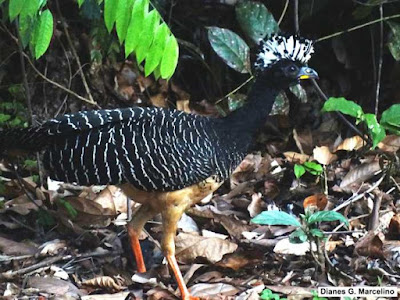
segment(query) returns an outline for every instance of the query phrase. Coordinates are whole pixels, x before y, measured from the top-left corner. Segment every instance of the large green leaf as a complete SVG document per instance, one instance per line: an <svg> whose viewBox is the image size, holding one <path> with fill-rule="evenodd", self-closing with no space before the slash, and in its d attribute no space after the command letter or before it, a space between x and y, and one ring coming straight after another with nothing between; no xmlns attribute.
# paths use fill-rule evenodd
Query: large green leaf
<svg viewBox="0 0 400 300"><path fill-rule="evenodd" d="M289 241L292 243L297 244L306 242L308 239L307 235L302 228L298 228L296 231L292 232L289 236Z"/></svg>
<svg viewBox="0 0 400 300"><path fill-rule="evenodd" d="M18 16L25 5L26 0L10 0L9 5L9 15L10 21L12 21ZM31 0L27 0L29 1Z"/></svg>
<svg viewBox="0 0 400 300"><path fill-rule="evenodd" d="M168 79L173 75L177 65L178 61L179 53L179 49L177 41L175 37L171 34L168 38L166 42L164 51L160 67L160 74L163 79Z"/></svg>
<svg viewBox="0 0 400 300"><path fill-rule="evenodd" d="M117 14L118 4L118 0L105 0L104 5L104 18L106 27L109 33L113 28L114 24L116 20Z"/></svg>
<svg viewBox="0 0 400 300"><path fill-rule="evenodd" d="M390 38L388 43L388 47L393 57L396 61L400 61L400 24L392 21L388 21L388 23L390 27L392 32L392 36Z"/></svg>
<svg viewBox="0 0 400 300"><path fill-rule="evenodd" d="M32 37L33 31L34 33L35 23L38 22L38 18L35 16L22 16L22 13L19 18L19 31L23 48L25 48L29 43Z"/></svg>
<svg viewBox="0 0 400 300"><path fill-rule="evenodd" d="M364 114L362 109L359 105L352 101L346 100L345 98L341 97L342 98L337 98L331 97L325 102L323 107L321 111L326 112L338 111L344 114L351 116L360 120L363 115Z"/></svg>
<svg viewBox="0 0 400 300"><path fill-rule="evenodd" d="M148 76L158 65L161 61L164 52L165 46L166 41L169 35L169 31L168 26L164 23L162 23L156 30L154 38L148 53L146 56L145 71L145 76Z"/></svg>
<svg viewBox="0 0 400 300"><path fill-rule="evenodd" d="M156 28L158 27L160 20L160 16L156 10L152 10L149 14L146 15L143 23L141 33L139 39L138 45L136 49L136 57L138 64L139 64L144 60L148 53L148 51L153 40Z"/></svg>
<svg viewBox="0 0 400 300"><path fill-rule="evenodd" d="M364 119L367 125L368 129L373 141L373 148L375 148L378 144L380 142L384 139L386 135L385 130L377 121L376 116L373 114L364 114Z"/></svg>
<svg viewBox="0 0 400 300"><path fill-rule="evenodd" d="M394 104L388 109L383 112L382 115L380 122L383 127L390 131L400 135L400 104Z"/></svg>
<svg viewBox="0 0 400 300"><path fill-rule="evenodd" d="M307 223L309 224L313 224L317 222L324 222L339 221L344 223L347 225L349 224L348 220L341 214L337 212L333 211L321 211L314 213L308 218Z"/></svg>
<svg viewBox="0 0 400 300"><path fill-rule="evenodd" d="M40 6L41 5L40 0L28 0L30 1L26 1L25 4L20 13L20 17L23 18L27 16L31 16L30 17L34 16L38 13Z"/></svg>
<svg viewBox="0 0 400 300"><path fill-rule="evenodd" d="M31 41L34 51L34 55L36 59L40 58L47 50L51 40L53 33L53 16L49 10L44 10L39 17L38 22L35 23L34 35Z"/></svg>
<svg viewBox="0 0 400 300"><path fill-rule="evenodd" d="M240 25L247 36L249 36L253 41L257 43L267 35L277 32L279 29L278 25L273 16L262 3L250 1L241 1L236 7L236 16Z"/></svg>
<svg viewBox="0 0 400 300"><path fill-rule="evenodd" d="M134 4L132 9L131 20L129 24L126 36L125 43L125 55L126 57L135 50L136 46L138 45L140 33L143 30L142 26L145 17L148 13L149 0L136 0Z"/></svg>
<svg viewBox="0 0 400 300"><path fill-rule="evenodd" d="M253 223L267 225L290 225L294 226L299 227L301 226L300 222L294 217L287 213L282 211L264 211L258 215L251 220Z"/></svg>
<svg viewBox="0 0 400 300"><path fill-rule="evenodd" d="M80 8L85 0L77 0L78 5Z"/></svg>
<svg viewBox="0 0 400 300"><path fill-rule="evenodd" d="M116 29L118 38L121 44L125 39L127 33L128 27L130 21L133 3L134 0L119 0L118 2L116 18Z"/></svg>
<svg viewBox="0 0 400 300"><path fill-rule="evenodd" d="M227 29L216 27L208 27L208 37L212 47L217 54L224 60L227 65L239 72L244 73L250 73L250 67L249 48L247 44L238 35L231 31Z"/></svg>

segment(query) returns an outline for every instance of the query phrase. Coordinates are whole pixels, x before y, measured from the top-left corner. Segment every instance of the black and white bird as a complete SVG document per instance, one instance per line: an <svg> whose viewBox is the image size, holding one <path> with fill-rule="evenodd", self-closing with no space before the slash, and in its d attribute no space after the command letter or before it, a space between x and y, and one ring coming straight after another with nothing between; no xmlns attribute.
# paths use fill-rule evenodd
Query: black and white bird
<svg viewBox="0 0 400 300"><path fill-rule="evenodd" d="M186 209L217 189L230 175L247 153L256 132L264 123L279 92L303 79L316 78L318 74L306 65L314 50L310 40L294 36L284 36L274 35L260 43L255 66L256 78L245 105L224 118L212 118L186 113L172 109L138 107L121 109L88 111L65 115L48 121L39 126L22 129L0 131L0 155L14 150L39 151L44 150L44 164L51 178L61 181L75 183L80 185L105 184L120 185L127 195L143 205L127 227L139 271L144 273L145 269L139 244L138 237L145 223L159 212L163 215L164 235L162 242L164 252L177 280L183 299L191 299L175 259L174 237L178 220Z"/></svg>

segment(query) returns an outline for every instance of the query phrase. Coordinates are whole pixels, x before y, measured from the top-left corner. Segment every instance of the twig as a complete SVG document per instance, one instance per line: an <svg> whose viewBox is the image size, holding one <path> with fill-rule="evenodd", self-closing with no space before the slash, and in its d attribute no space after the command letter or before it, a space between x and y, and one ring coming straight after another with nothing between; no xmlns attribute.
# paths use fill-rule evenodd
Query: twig
<svg viewBox="0 0 400 300"><path fill-rule="evenodd" d="M241 84L236 88L227 94L223 97L216 101L215 104L217 104L221 102L223 100L232 95L238 91L248 83L252 80L254 79L254 75L253 75L249 77L246 81Z"/></svg>
<svg viewBox="0 0 400 300"><path fill-rule="evenodd" d="M365 135L356 127L348 120L346 118L342 113L338 112L336 112L336 113L343 122L356 133L368 144L366 145L372 145L372 142L370 138L369 137L365 137ZM328 98L324 92L322 90L318 84L315 79L312 79L312 82L314 86L323 99L327 102Z"/></svg>
<svg viewBox="0 0 400 300"><path fill-rule="evenodd" d="M79 72L85 89L90 101L95 102L93 98L86 80L82 67L80 60L72 41L68 31L67 28L65 21L62 16L62 14L59 6L59 2L60 1L56 0L56 5L58 13L61 17L63 29L67 39L69 45L77 63Z"/></svg>
<svg viewBox="0 0 400 300"><path fill-rule="evenodd" d="M300 34L299 22L298 7L298 0L294 0L294 22L295 32L296 34Z"/></svg>
<svg viewBox="0 0 400 300"><path fill-rule="evenodd" d="M23 85L24 87L27 106L28 111L29 115L29 122L32 126L33 124L33 113L32 109L31 96L29 86L28 84L26 71L24 58L23 55L23 51L22 40L20 35L18 21L16 21L16 30L18 38L18 43L17 41L19 52L21 69L23 80Z"/></svg>
<svg viewBox="0 0 400 300"><path fill-rule="evenodd" d="M382 18L372 21L359 25L356 26L343 31L337 32L320 38L316 40L315 39L315 43L323 41L341 35L345 33L351 32L362 28L368 26L384 21L400 17L400 14L396 14L394 15Z"/></svg>
<svg viewBox="0 0 400 300"><path fill-rule="evenodd" d="M102 108L94 101L92 101L79 95L73 91L52 80L48 78L37 69L29 58L29 56L24 53L24 56L30 64L35 72L46 81L57 87L66 92L72 95L81 100L97 107L98 108Z"/></svg>
<svg viewBox="0 0 400 300"><path fill-rule="evenodd" d="M287 9L289 5L289 0L286 0L285 5L282 12L280 17L278 21L278 26L280 25L283 20L284 17L286 13Z"/></svg>
<svg viewBox="0 0 400 300"><path fill-rule="evenodd" d="M375 114L376 118L378 115L379 109L379 100L380 92L381 78L383 59L383 21L381 21L380 24L380 50L379 55L378 70L376 88L375 108ZM380 10L380 18L383 19L383 5L381 2L379 12Z"/></svg>
<svg viewBox="0 0 400 300"><path fill-rule="evenodd" d="M118 251L108 251L104 252L92 252L84 254L76 255L57 256L52 258L46 259L38 263L31 266L14 271L11 270L3 273L0 273L0 278L8 279L9 280L17 276L20 276L26 274L43 267L49 266L60 261L82 258L92 257L96 256L115 255L122 254Z"/></svg>
<svg viewBox="0 0 400 300"><path fill-rule="evenodd" d="M385 173L384 173L379 180L376 181L369 189L362 193L351 197L345 202L335 208L333 211L338 211L347 206L363 198L365 194L369 193L379 186L383 180L386 175Z"/></svg>
<svg viewBox="0 0 400 300"><path fill-rule="evenodd" d="M382 195L377 195L375 198L375 200L373 205L373 209L371 215L370 214L369 230L374 230L378 227L379 223L379 212L381 207L382 199Z"/></svg>

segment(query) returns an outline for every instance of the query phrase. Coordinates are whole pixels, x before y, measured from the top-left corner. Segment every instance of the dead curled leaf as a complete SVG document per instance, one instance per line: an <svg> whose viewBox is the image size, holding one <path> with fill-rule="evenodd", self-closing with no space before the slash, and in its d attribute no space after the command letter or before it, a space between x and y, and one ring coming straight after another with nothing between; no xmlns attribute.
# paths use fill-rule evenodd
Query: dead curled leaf
<svg viewBox="0 0 400 300"><path fill-rule="evenodd" d="M216 238L206 238L201 236L190 234L185 233L181 233L175 238L176 246L176 256L178 261L185 263L189 263L193 261L198 257L206 258L209 262L214 263L220 261L225 254L234 252L237 249L238 245L234 243L229 241Z"/></svg>
<svg viewBox="0 0 400 300"><path fill-rule="evenodd" d="M379 161L374 161L370 163L364 163L358 166L347 173L340 184L340 188L344 189L344 190L348 189L354 184L360 184L365 181L373 177L377 171L380 171L381 169Z"/></svg>
<svg viewBox="0 0 400 300"><path fill-rule="evenodd" d="M303 163L310 160L310 156L305 154L297 153L298 152L287 151L289 152L284 152L283 154L288 161L292 163L305 164Z"/></svg>
<svg viewBox="0 0 400 300"><path fill-rule="evenodd" d="M332 163L333 161L337 160L337 155L331 153L328 147L324 146L320 146L322 147L315 147L313 150L313 156L315 160L319 163L324 165L328 165Z"/></svg>
<svg viewBox="0 0 400 300"><path fill-rule="evenodd" d="M212 296L214 300L216 295L224 294L223 295L225 296L234 295L239 291L237 288L232 285L224 283L198 283L189 288L190 294L196 297L202 297L206 298L211 299Z"/></svg>
<svg viewBox="0 0 400 300"><path fill-rule="evenodd" d="M383 250L383 243L384 239L383 234L379 233L379 235L372 231L370 231L362 238L356 243L355 248L356 253L361 256L366 256L376 258L382 258L384 257Z"/></svg>
<svg viewBox="0 0 400 300"><path fill-rule="evenodd" d="M263 253L254 251L250 251L252 252L233 253L225 255L222 260L217 263L216 265L220 267L223 267L232 269L236 271L242 268L247 266L259 264L262 260L263 256Z"/></svg>
<svg viewBox="0 0 400 300"><path fill-rule="evenodd" d="M322 193L317 193L319 194L315 194L308 197L303 201L303 207L305 208L311 206L317 207L320 211L324 210L328 202L327 197L326 195Z"/></svg>
<svg viewBox="0 0 400 300"><path fill-rule="evenodd" d="M123 286L123 282L122 278L115 278L108 276L99 276L101 277L97 277L87 280L83 281L82 284L88 286L99 288L103 288L116 291L120 291L126 288L127 287Z"/></svg>
<svg viewBox="0 0 400 300"><path fill-rule="evenodd" d="M340 144L337 146L334 152L341 150L350 151L358 150L359 149L366 145L366 142L359 136L352 136L354 137L347 138Z"/></svg>

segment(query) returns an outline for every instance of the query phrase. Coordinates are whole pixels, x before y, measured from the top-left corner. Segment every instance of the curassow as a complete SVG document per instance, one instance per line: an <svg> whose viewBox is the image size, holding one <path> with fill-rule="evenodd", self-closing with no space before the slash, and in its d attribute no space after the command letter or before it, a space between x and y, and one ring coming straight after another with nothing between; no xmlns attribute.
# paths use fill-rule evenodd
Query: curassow
<svg viewBox="0 0 400 300"><path fill-rule="evenodd" d="M145 223L160 212L163 220L162 249L174 274L180 290L182 299L194 299L189 293L175 258L175 247L174 240L178 221L185 210L217 189L245 157L257 130L263 126L278 93L303 79L317 78L317 73L306 65L314 50L310 40L294 36L286 36L273 35L268 39L261 41L255 63L256 78L245 105L226 117L220 118L213 118L190 114L172 109L134 107L122 109L87 111L64 115L48 121L39 126L22 129L13 129L0 132L0 154L6 155L16 150L31 151L44 150L44 166L52 179L84 185L119 185L128 196L142 205L128 225L128 232L139 272L146 272L138 237Z"/></svg>

